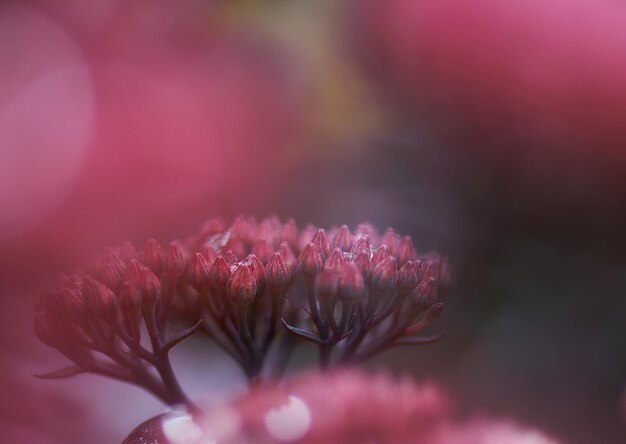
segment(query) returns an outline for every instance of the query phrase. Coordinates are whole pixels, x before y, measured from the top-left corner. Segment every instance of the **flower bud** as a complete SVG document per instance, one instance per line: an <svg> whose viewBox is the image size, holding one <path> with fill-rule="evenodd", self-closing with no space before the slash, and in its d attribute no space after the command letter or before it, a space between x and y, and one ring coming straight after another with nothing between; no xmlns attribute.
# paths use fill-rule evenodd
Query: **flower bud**
<svg viewBox="0 0 626 444"><path fill-rule="evenodd" d="M360 224L355 228L354 232L357 237L364 236L368 237L371 243L378 244L379 236L377 229L370 223L365 222Z"/></svg>
<svg viewBox="0 0 626 444"><path fill-rule="evenodd" d="M279 248L279 252L281 256L291 271L295 269L297 264L297 260L293 252L289 246L287 242L282 242Z"/></svg>
<svg viewBox="0 0 626 444"><path fill-rule="evenodd" d="M204 257L201 253L195 253L189 265L188 274L188 278L192 286L197 290L201 292L206 290L208 288L210 280L209 275L209 270L206 261Z"/></svg>
<svg viewBox="0 0 626 444"><path fill-rule="evenodd" d="M419 275L417 267L416 261L407 261L400 269L398 273L398 290L401 294L405 295L412 291L416 287L419 282Z"/></svg>
<svg viewBox="0 0 626 444"><path fill-rule="evenodd" d="M431 277L436 280L440 279L439 278L440 272L440 262L435 258L431 257L424 262L422 266L422 276L425 278Z"/></svg>
<svg viewBox="0 0 626 444"><path fill-rule="evenodd" d="M323 265L323 261L319 251L313 243L309 243L302 251L298 260L298 264L301 272L304 276L311 277L315 276L322 268Z"/></svg>
<svg viewBox="0 0 626 444"><path fill-rule="evenodd" d="M356 265L352 263L346 263L342 269L339 278L339 292L340 296L346 299L357 299L363 296L365 292L365 285L362 273Z"/></svg>
<svg viewBox="0 0 626 444"><path fill-rule="evenodd" d="M105 266L109 264L116 269L117 272L122 276L126 267L125 263L119 255L119 254L113 251L109 251L103 258L103 263Z"/></svg>
<svg viewBox="0 0 626 444"><path fill-rule="evenodd" d="M178 243L172 242L169 246L165 253L164 262L164 268L165 272L174 277L179 277L183 273L185 266L185 261L183 253Z"/></svg>
<svg viewBox="0 0 626 444"><path fill-rule="evenodd" d="M262 220L259 224L257 229L256 238L265 242L271 245L274 241L276 237L277 232L280 228L280 223L275 216L271 218L266 218Z"/></svg>
<svg viewBox="0 0 626 444"><path fill-rule="evenodd" d="M362 254L366 254L371 259L371 254L370 243L369 238L365 235L360 235L355 241L350 252L356 256Z"/></svg>
<svg viewBox="0 0 626 444"><path fill-rule="evenodd" d="M124 271L112 263L109 263L104 266L101 275L102 282L106 285L111 288L117 288L122 283Z"/></svg>
<svg viewBox="0 0 626 444"><path fill-rule="evenodd" d="M157 302L160 296L161 290L161 284L159 278L148 268L144 268L141 279L140 284L140 289L142 297L142 302L145 306L150 307L154 306Z"/></svg>
<svg viewBox="0 0 626 444"><path fill-rule="evenodd" d="M250 304L254 299L257 293L257 281L252 268L249 264L243 263L235 268L228 282L228 290L230 295L234 301L243 306Z"/></svg>
<svg viewBox="0 0 626 444"><path fill-rule="evenodd" d="M114 317L116 313L116 303L117 299L114 293L104 284L88 276L83 279L83 295L87 305L91 311L100 316L108 318Z"/></svg>
<svg viewBox="0 0 626 444"><path fill-rule="evenodd" d="M141 278L142 272L142 266L138 263L136 259L131 259L128 264L126 271L126 280L134 283L138 284Z"/></svg>
<svg viewBox="0 0 626 444"><path fill-rule="evenodd" d="M381 293L388 293L392 292L396 284L397 272L397 268L395 258L391 256L389 256L375 266L372 273L371 282L372 289L376 292Z"/></svg>
<svg viewBox="0 0 626 444"><path fill-rule="evenodd" d="M339 274L334 271L329 269L325 269L320 272L316 277L315 282L315 290L317 297L321 300L329 301L333 299L337 294L339 286Z"/></svg>
<svg viewBox="0 0 626 444"><path fill-rule="evenodd" d="M252 227L250 225L249 220L242 215L238 215L234 220L230 227L228 231L230 232L231 238L236 238L242 240L248 240L252 237L253 233Z"/></svg>
<svg viewBox="0 0 626 444"><path fill-rule="evenodd" d="M280 235L280 239L281 243L284 242L293 247L297 245L298 239L298 229L296 224L294 220L290 218L283 224L281 230Z"/></svg>
<svg viewBox="0 0 626 444"><path fill-rule="evenodd" d="M126 281L121 287L118 293L118 300L122 312L132 315L138 313L141 303L142 297L139 285L137 282L130 281Z"/></svg>
<svg viewBox="0 0 626 444"><path fill-rule="evenodd" d="M226 260L222 256L218 256L213 263L209 271L209 276L208 280L210 284L211 288L218 290L225 290L229 280L231 273L230 267Z"/></svg>
<svg viewBox="0 0 626 444"><path fill-rule="evenodd" d="M201 234L204 236L209 236L215 234L224 232L226 228L224 221L220 218L213 218L204 222L201 229Z"/></svg>
<svg viewBox="0 0 626 444"><path fill-rule="evenodd" d="M142 253L141 258L141 263L145 265L151 269L155 274L160 275L162 271L163 267L164 253L161 247L158 242L154 239L149 239L146 244Z"/></svg>
<svg viewBox="0 0 626 444"><path fill-rule="evenodd" d="M387 246L386 245L382 245L382 246L378 248L372 257L372 264L375 265L379 264L381 262L385 259L391 256L391 254Z"/></svg>
<svg viewBox="0 0 626 444"><path fill-rule="evenodd" d="M337 232L334 238L333 243L333 248L338 248L342 251L349 252L352 245L352 235L350 231L346 225L343 225Z"/></svg>
<svg viewBox="0 0 626 444"><path fill-rule="evenodd" d="M396 248L395 255L397 259L400 266L404 265L407 261L416 259L417 255L414 248L411 237L410 236L406 236L401 239Z"/></svg>
<svg viewBox="0 0 626 444"><path fill-rule="evenodd" d="M444 308L444 304L442 303L437 303L430 307L428 311L425 316L428 321L433 321L437 319L441 316L442 313Z"/></svg>
<svg viewBox="0 0 626 444"><path fill-rule="evenodd" d="M298 249L303 250L306 246L306 245L312 242L313 237L316 233L318 229L313 224L308 224L300 233L298 240Z"/></svg>
<svg viewBox="0 0 626 444"><path fill-rule="evenodd" d="M223 253L222 256L226 261L229 264L234 264L240 261L237 255L231 250L227 250L226 253Z"/></svg>
<svg viewBox="0 0 626 444"><path fill-rule="evenodd" d="M272 254L272 249L268 241L262 239L257 241L254 245L252 249L252 254L253 254L260 259L261 263L266 264Z"/></svg>
<svg viewBox="0 0 626 444"><path fill-rule="evenodd" d="M284 290L288 285L291 280L291 271L279 253L274 253L268 261L265 272L265 278L267 286L271 289L278 290Z"/></svg>
<svg viewBox="0 0 626 444"><path fill-rule="evenodd" d="M218 255L214 247L208 244L205 244L200 247L199 251L204 257L208 266L210 267L213 263L217 257Z"/></svg>
<svg viewBox="0 0 626 444"><path fill-rule="evenodd" d="M133 245L129 242L127 241L121 246L119 254L120 258L126 263L130 262L131 260L136 259L138 258L138 254L136 250Z"/></svg>
<svg viewBox="0 0 626 444"><path fill-rule="evenodd" d="M263 292L265 288L265 268L263 264L257 256L253 254L249 254L245 261L245 262L249 264L257 283L258 289L261 292Z"/></svg>
<svg viewBox="0 0 626 444"><path fill-rule="evenodd" d="M244 258L247 254L247 250L242 240L238 238L233 238L231 237L223 248L223 250L230 251L238 258Z"/></svg>
<svg viewBox="0 0 626 444"><path fill-rule="evenodd" d="M328 258L324 264L324 270L330 270L336 273L340 272L341 268L342 268L344 263L343 252L339 248L335 248L335 249Z"/></svg>
<svg viewBox="0 0 626 444"><path fill-rule="evenodd" d="M315 246L321 254L323 259L327 258L330 253L330 244L328 238L324 229L319 229L313 237L311 241Z"/></svg>
<svg viewBox="0 0 626 444"><path fill-rule="evenodd" d="M381 241L381 245L385 245L391 250L389 251L395 252L400 239L399 235L391 228L388 228L383 235Z"/></svg>
<svg viewBox="0 0 626 444"><path fill-rule="evenodd" d="M421 310L424 310L432 306L436 302L437 294L437 288L435 278L429 277L420 282L415 288L411 294L411 299L415 307Z"/></svg>
<svg viewBox="0 0 626 444"><path fill-rule="evenodd" d="M61 312L63 316L70 320L79 321L85 316L85 302L81 296L76 291L66 287L60 290L59 299Z"/></svg>
<svg viewBox="0 0 626 444"><path fill-rule="evenodd" d="M361 253L354 258L353 263L358 267L362 274L365 282L368 283L370 282L372 274L372 266L369 254Z"/></svg>

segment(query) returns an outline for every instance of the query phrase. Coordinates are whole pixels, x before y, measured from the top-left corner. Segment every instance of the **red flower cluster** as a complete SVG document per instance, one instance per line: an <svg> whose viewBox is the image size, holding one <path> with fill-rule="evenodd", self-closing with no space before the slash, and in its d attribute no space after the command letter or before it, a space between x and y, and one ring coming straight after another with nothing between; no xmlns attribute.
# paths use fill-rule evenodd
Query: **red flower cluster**
<svg viewBox="0 0 626 444"><path fill-rule="evenodd" d="M58 377L85 371L99 373L141 385L168 403L186 402L171 370L167 356L169 349L198 329L209 336L239 363L251 381L281 374L299 337L319 345L321 366L361 361L392 346L429 343L443 336L412 337L442 313L441 292L450 280L450 272L446 261L435 255L418 255L409 236L401 237L389 228L382 236L371 225L361 224L352 232L345 226L326 230L308 226L300 232L292 219L282 224L275 216L258 222L251 218L238 217L228 228L219 220L209 221L198 236L163 249L155 240L150 240L139 254L129 243L104 252L84 275L64 277L59 287L41 298L35 319L37 334L47 344L58 349L76 365L45 376ZM198 323L167 337L168 321L174 318ZM142 329L147 331L151 346L147 348L140 342Z"/></svg>

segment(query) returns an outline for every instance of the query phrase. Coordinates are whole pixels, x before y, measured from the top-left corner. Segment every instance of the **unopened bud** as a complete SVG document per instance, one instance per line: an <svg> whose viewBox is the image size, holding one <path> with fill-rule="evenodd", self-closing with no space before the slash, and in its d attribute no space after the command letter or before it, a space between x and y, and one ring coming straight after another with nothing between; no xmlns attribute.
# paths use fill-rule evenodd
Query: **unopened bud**
<svg viewBox="0 0 626 444"><path fill-rule="evenodd" d="M419 275L415 261L408 261L401 267L398 273L398 290L401 294L405 295L412 291L416 287L419 282Z"/></svg>
<svg viewBox="0 0 626 444"><path fill-rule="evenodd" d="M234 254L234 256L238 258L244 258L247 254L247 250L243 242L240 238L233 238L231 237L223 248L223 250L230 251Z"/></svg>
<svg viewBox="0 0 626 444"><path fill-rule="evenodd" d="M324 264L324 270L330 270L336 273L340 272L341 268L342 268L345 261L343 257L343 252L337 247L331 254L328 258Z"/></svg>
<svg viewBox="0 0 626 444"><path fill-rule="evenodd" d="M77 321L83 318L85 314L85 302L79 293L69 288L62 288L60 291L59 301L61 305L60 306L63 315L69 319Z"/></svg>
<svg viewBox="0 0 626 444"><path fill-rule="evenodd" d="M319 251L313 243L309 243L304 248L301 253L298 259L298 264L301 272L304 276L311 277L318 273L322 269L323 261Z"/></svg>
<svg viewBox="0 0 626 444"><path fill-rule="evenodd" d="M158 242L154 239L149 239L146 244L142 253L141 258L141 262L152 270L155 274L160 275L162 271L163 267L164 253L161 247Z"/></svg>
<svg viewBox="0 0 626 444"><path fill-rule="evenodd" d="M179 277L183 273L185 266L185 261L184 256L180 247L176 242L171 242L165 253L164 264L164 268L165 272L174 277Z"/></svg>
<svg viewBox="0 0 626 444"><path fill-rule="evenodd" d="M394 253L400 240L399 236L392 228L388 228L383 235L381 241L381 245L386 245Z"/></svg>
<svg viewBox="0 0 626 444"><path fill-rule="evenodd" d="M265 218L258 224L256 236L258 240L262 240L270 244L272 244L276 238L277 232L280 228L280 223L274 215L273 217L269 218Z"/></svg>
<svg viewBox="0 0 626 444"><path fill-rule="evenodd" d="M368 237L364 235L360 235L355 241L350 252L356 256L360 254L365 254L369 257L371 257L370 241Z"/></svg>
<svg viewBox="0 0 626 444"><path fill-rule="evenodd" d="M120 255L113 251L109 251L103 258L104 265L109 264L113 267L118 271L120 275L123 275L126 265L120 256Z"/></svg>
<svg viewBox="0 0 626 444"><path fill-rule="evenodd" d="M289 246L287 242L283 242L279 247L278 251L285 262L290 269L290 270L294 270L297 264L297 260L292 250Z"/></svg>
<svg viewBox="0 0 626 444"><path fill-rule="evenodd" d="M274 253L269 260L266 267L265 276L266 284L270 289L281 290L286 288L291 280L291 271L289 267L285 262L280 254L281 253Z"/></svg>
<svg viewBox="0 0 626 444"><path fill-rule="evenodd" d="M316 277L315 284L315 291L317 295L320 300L330 301L336 296L339 288L339 274L334 271L329 269L325 269L319 273Z"/></svg>
<svg viewBox="0 0 626 444"><path fill-rule="evenodd" d="M316 247L321 254L323 259L327 258L330 253L330 244L328 238L324 229L319 229L313 237L311 241Z"/></svg>
<svg viewBox="0 0 626 444"><path fill-rule="evenodd" d="M444 304L442 303L437 303L430 307L428 311L425 316L428 321L433 321L437 319L441 316L442 313L444 308Z"/></svg>
<svg viewBox="0 0 626 444"><path fill-rule="evenodd" d="M111 288L117 288L122 283L124 271L112 263L108 263L103 267L101 278L104 284Z"/></svg>
<svg viewBox="0 0 626 444"><path fill-rule="evenodd" d="M138 283L141 278L142 272L142 266L138 263L136 259L131 259L128 264L126 271L126 280L134 283Z"/></svg>
<svg viewBox="0 0 626 444"><path fill-rule="evenodd" d="M116 297L109 287L87 275L83 280L83 295L89 308L96 314L101 316L110 318L114 316L116 312Z"/></svg>
<svg viewBox="0 0 626 444"><path fill-rule="evenodd" d="M201 246L199 250L199 251L204 257L206 261L208 266L211 266L217 257L218 255L215 249L212 245L206 244L202 246Z"/></svg>
<svg viewBox="0 0 626 444"><path fill-rule="evenodd" d="M373 244L378 244L379 236L377 229L371 224L366 222L360 224L355 228L354 232L357 237L362 236L366 236Z"/></svg>
<svg viewBox="0 0 626 444"><path fill-rule="evenodd" d="M126 281L121 287L118 293L118 300L121 308L123 312L130 314L134 314L138 313L139 308L141 304L142 296L138 282Z"/></svg>
<svg viewBox="0 0 626 444"><path fill-rule="evenodd" d="M196 253L193 257L189 266L188 277L191 284L196 290L200 291L204 291L208 288L210 279L209 278L209 270L206 261L204 257L201 253Z"/></svg>
<svg viewBox="0 0 626 444"><path fill-rule="evenodd" d="M252 237L251 228L247 219L242 215L238 215L233 221L228 231L230 232L232 238L236 238L246 240Z"/></svg>
<svg viewBox="0 0 626 444"><path fill-rule="evenodd" d="M281 242L285 242L289 245L293 247L297 246L298 238L298 229L296 224L294 220L290 218L283 224L281 230L280 234L280 238Z"/></svg>
<svg viewBox="0 0 626 444"><path fill-rule="evenodd" d="M395 255L397 259L400 266L404 265L407 261L416 259L417 257L416 251L415 251L412 240L410 236L406 236L401 239L396 248Z"/></svg>
<svg viewBox="0 0 626 444"><path fill-rule="evenodd" d="M350 231L346 225L343 225L337 232L333 241L333 246L340 249L341 251L348 252L350 251L352 244L352 235Z"/></svg>
<svg viewBox="0 0 626 444"><path fill-rule="evenodd" d="M424 310L430 307L436 302L437 296L437 288L435 278L430 277L423 280L416 286L411 295L411 298L415 307L421 310Z"/></svg>
<svg viewBox="0 0 626 444"><path fill-rule="evenodd" d="M155 305L158 300L160 296L161 290L161 284L159 279L150 269L146 268L143 271L142 278L140 282L140 289L142 296L142 301L144 305L150 307Z"/></svg>
<svg viewBox="0 0 626 444"><path fill-rule="evenodd" d="M136 250L133 245L129 242L127 241L121 246L119 254L120 258L126 263L127 263L132 260L138 258L138 254Z"/></svg>
<svg viewBox="0 0 626 444"><path fill-rule="evenodd" d="M253 254L249 254L245 261L245 262L249 264L257 283L258 289L260 292L264 291L265 285L265 268L263 264L257 256Z"/></svg>
<svg viewBox="0 0 626 444"><path fill-rule="evenodd" d="M389 256L375 266L372 273L371 284L373 290L380 293L390 293L395 287L397 275L397 265L394 257Z"/></svg>
<svg viewBox="0 0 626 444"><path fill-rule="evenodd" d="M365 292L365 285L362 274L358 267L352 263L346 263L344 267L343 267L339 276L339 293L341 297L348 299L356 299L362 297Z"/></svg>
<svg viewBox="0 0 626 444"><path fill-rule="evenodd" d="M372 257L372 264L376 265L383 261L385 259L391 256L391 254L387 246L386 245L382 245L382 246L378 248Z"/></svg>
<svg viewBox="0 0 626 444"><path fill-rule="evenodd" d="M227 250L226 252L222 254L222 256L226 261L229 264L233 264L239 262L239 258L238 257L232 250Z"/></svg>
<svg viewBox="0 0 626 444"><path fill-rule="evenodd" d="M220 290L225 290L229 279L231 274L230 267L226 260L222 256L218 256L213 263L209 271L209 278L210 286L215 289Z"/></svg>
<svg viewBox="0 0 626 444"><path fill-rule="evenodd" d="M241 264L235 268L228 282L228 287L229 293L233 300L239 304L245 306L251 303L254 299L257 293L257 280L251 266L247 264Z"/></svg>
<svg viewBox="0 0 626 444"><path fill-rule="evenodd" d="M358 267L362 274L365 282L368 283L371 281L372 271L372 264L370 259L369 254L361 253L355 257L353 263Z"/></svg>
<svg viewBox="0 0 626 444"><path fill-rule="evenodd" d="M252 253L264 264L266 264L272 254L272 249L268 241L262 239L257 241L254 245L252 249Z"/></svg>

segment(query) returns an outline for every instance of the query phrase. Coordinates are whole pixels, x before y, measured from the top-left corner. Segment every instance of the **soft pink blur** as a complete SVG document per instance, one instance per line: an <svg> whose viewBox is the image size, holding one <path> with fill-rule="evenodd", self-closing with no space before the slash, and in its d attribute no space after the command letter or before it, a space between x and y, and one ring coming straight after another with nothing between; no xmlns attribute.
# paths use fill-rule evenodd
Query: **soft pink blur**
<svg viewBox="0 0 626 444"><path fill-rule="evenodd" d="M370 375L357 371L341 371L329 374L312 373L298 376L276 387L265 388L261 387L235 401L234 410L239 414L243 436L251 437L255 442L275 442L282 427L288 428L290 423L297 422L302 415L298 408L306 409L311 417L307 427L302 427L300 436L291 440L302 444L329 442L340 444L360 443L368 441L383 443L415 443L429 437L446 415L449 407L444 395L431 383L416 384L410 379L397 380L385 374Z"/></svg>
<svg viewBox="0 0 626 444"><path fill-rule="evenodd" d="M64 361L35 341L32 329L32 308L37 292L55 272L77 266L93 251L124 240L183 235L206 217L272 198L273 190L282 185L270 172L286 165L284 151L296 143L300 133L300 103L289 53L270 42L219 26L210 18L214 2L180 1L112 1L39 0L30 2L3 2L0 6L0 229L0 294L3 303L0 336L4 371L0 383L4 396L0 404L0 435L12 442L46 443L79 441L88 427L95 443L116 441L154 406L146 395L122 385L80 377L70 383L43 384L31 375L64 365ZM121 410L110 405L128 399L117 423L109 425L97 416ZM83 406L90 399L100 399L96 405ZM257 184L263 181L262 198Z"/></svg>
<svg viewBox="0 0 626 444"><path fill-rule="evenodd" d="M173 444L181 443L192 436L191 442L196 443L208 438L224 444L244 442L266 443L291 442L302 444L315 443L360 444L366 442L375 442L381 444L412 444L420 442L434 444L559 444L537 429L518 424L510 420L500 420L479 416L464 420L456 420L450 401L432 382L419 384L407 379L400 380L383 373L372 375L351 369L325 374L311 373L297 376L277 386L257 387L232 403L209 409L205 417L194 424L191 419L184 420L185 413L175 412L160 419L166 435Z"/></svg>
<svg viewBox="0 0 626 444"><path fill-rule="evenodd" d="M567 164L569 155L574 157L584 153L610 157L623 162L626 152L621 142L626 134L623 121L626 116L626 59L622 56L626 50L626 4L612 0L532 0L521 2L498 0L400 0L393 2L369 2L369 9L363 14L365 26L361 37L367 44L364 56L369 57L376 53L385 58L378 71L384 72L391 84L408 90L415 103L440 117L468 120L488 138L499 133L525 141L524 148L536 151L558 148L561 153L561 164ZM503 143L497 147L503 150L519 148L513 143ZM533 143L540 147L530 149Z"/></svg>
<svg viewBox="0 0 626 444"><path fill-rule="evenodd" d="M99 1L94 8L72 8L72 2L41 2L41 8L12 5L4 6L0 58L5 80L0 87L0 202L4 208L0 220L0 241L15 243L30 235L55 247L62 243L66 254L74 249L84 252L132 233L157 232L164 227L176 226L186 211L220 212L219 205L261 179L282 160L281 153L293 142L298 122L298 103L288 62L271 44L252 40L244 35L218 29L205 19L211 8L198 2L123 2Z"/></svg>

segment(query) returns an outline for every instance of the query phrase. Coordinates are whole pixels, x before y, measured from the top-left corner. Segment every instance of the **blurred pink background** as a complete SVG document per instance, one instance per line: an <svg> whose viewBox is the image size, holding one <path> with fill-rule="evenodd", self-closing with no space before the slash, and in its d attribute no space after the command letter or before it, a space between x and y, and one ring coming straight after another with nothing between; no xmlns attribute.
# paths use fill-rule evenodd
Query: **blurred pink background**
<svg viewBox="0 0 626 444"><path fill-rule="evenodd" d="M626 5L616 0L565 0L510 2L501 0L297 1L194 0L116 1L32 0L0 3L0 345L2 349L0 432L4 442L29 443L118 442L142 420L162 411L158 403L137 389L90 375L60 382L35 380L31 375L63 365L63 358L34 338L31 318L36 296L58 273L84 263L94 251L129 239L140 246L151 236L163 242L191 234L211 215L230 219L237 214L294 216L299 224L356 224L364 220L412 235L419 250L437 250L450 257L458 272L457 289L450 297L445 321L449 336L442 345L409 355L389 352L372 365L433 379L451 390L465 412L479 411L536 425L569 443L615 443L621 434L620 401L626 370L624 314L626 186L626 82ZM194 339L174 355L175 366L191 397L226 398L243 387L235 366Z"/></svg>

